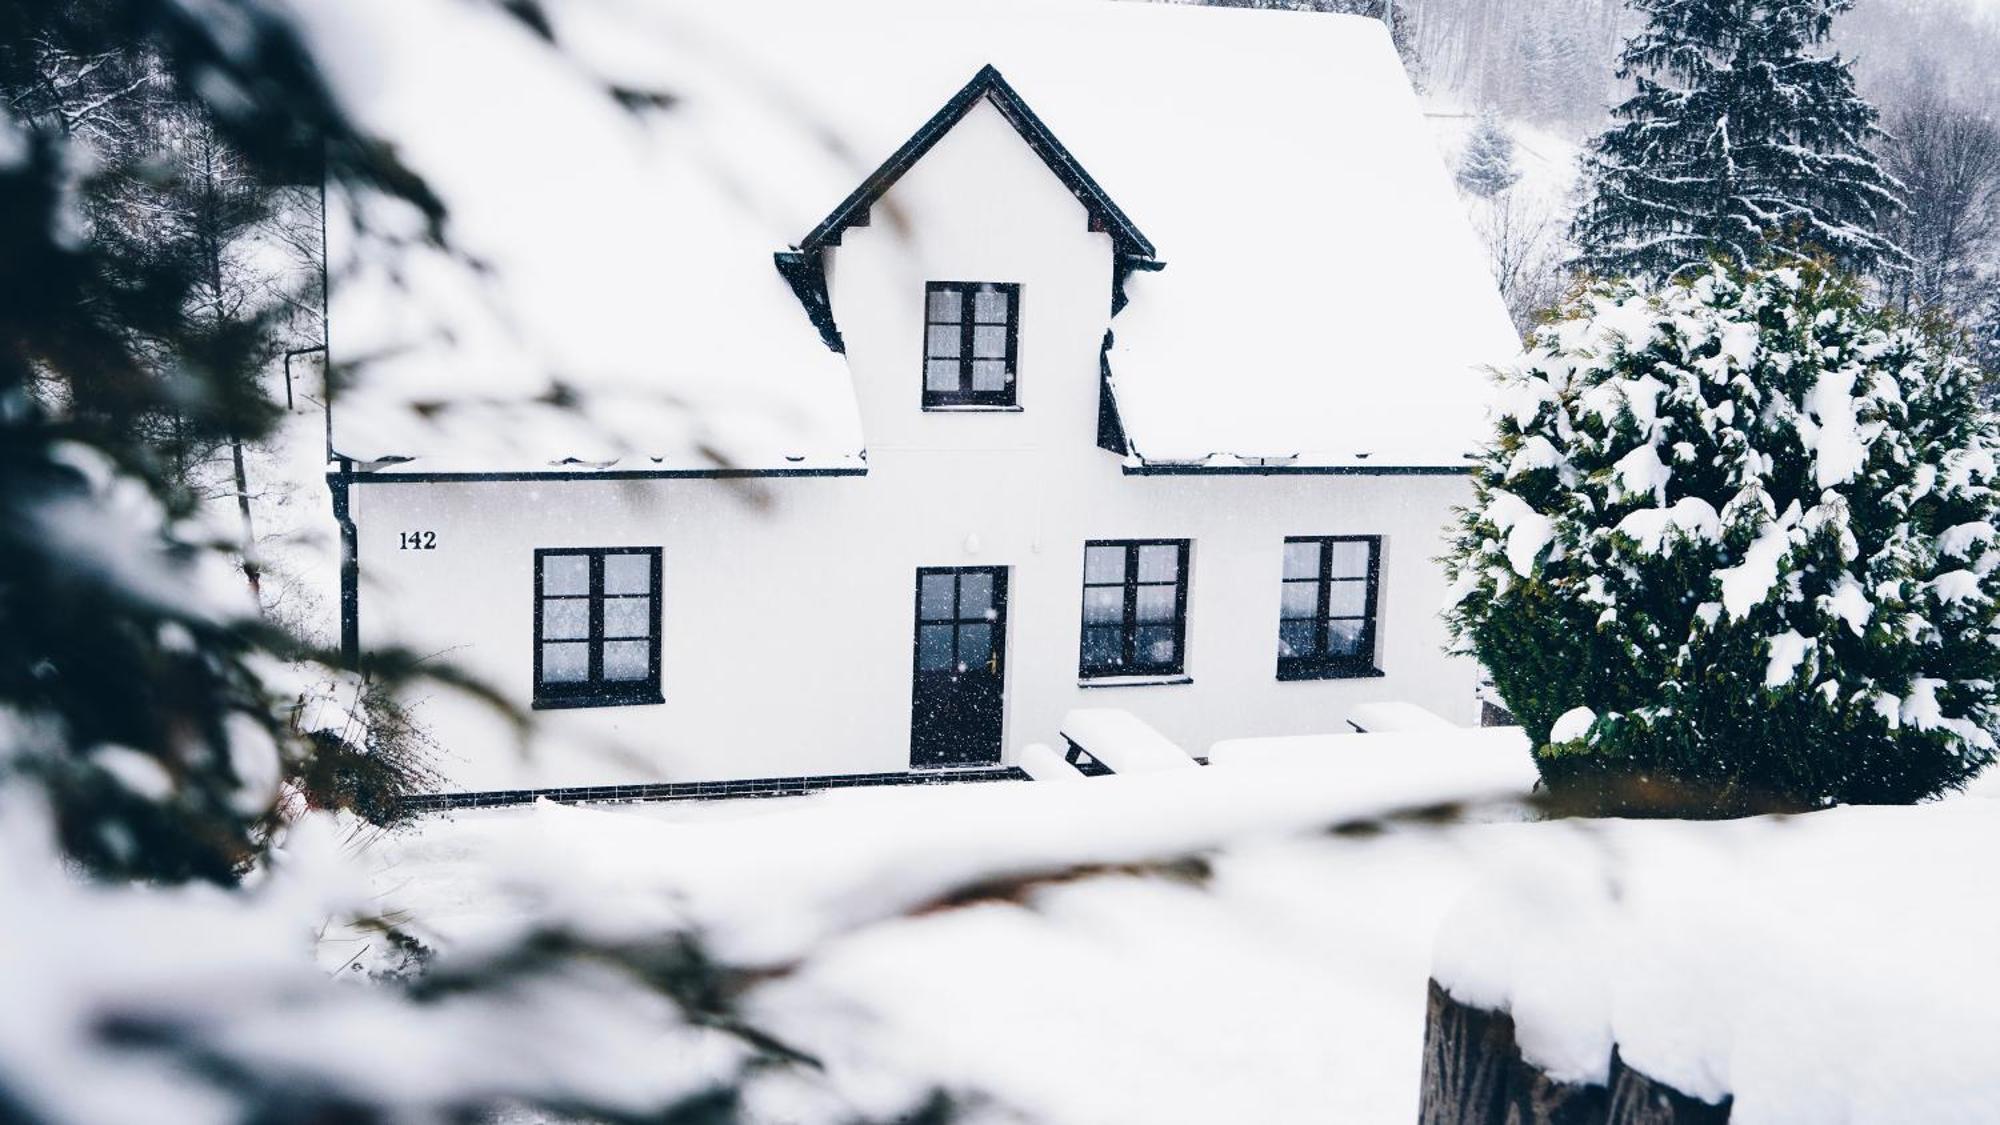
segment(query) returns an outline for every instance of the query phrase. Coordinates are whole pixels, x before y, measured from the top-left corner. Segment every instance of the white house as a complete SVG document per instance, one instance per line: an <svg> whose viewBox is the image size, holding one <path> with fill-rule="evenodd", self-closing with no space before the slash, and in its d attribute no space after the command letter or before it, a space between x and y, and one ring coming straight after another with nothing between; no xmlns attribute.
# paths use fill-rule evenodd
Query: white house
<svg viewBox="0 0 2000 1125"><path fill-rule="evenodd" d="M749 792L837 783L999 775L1079 705L1125 708L1197 754L1221 737L1334 731L1354 705L1404 699L1466 724L1476 721L1474 666L1445 654L1443 532L1485 422L1484 365L1507 360L1517 343L1383 27L1363 18L1088 0L744 3L660 7L658 36L594 25L595 11L552 10L586 67L681 97L646 121L552 110L591 98L570 75L534 75L511 31L444 56L410 47L370 60L380 98L357 109L402 137L407 157L453 201L455 230L494 270L475 286L438 262L406 269L399 288L359 250L341 269L332 320L336 360L379 355L332 404L329 475L350 556L343 573L343 640L361 653L391 645L445 656L541 717L528 753L480 706L443 697L425 706L453 794ZM554 404L488 402L547 387Z"/></svg>

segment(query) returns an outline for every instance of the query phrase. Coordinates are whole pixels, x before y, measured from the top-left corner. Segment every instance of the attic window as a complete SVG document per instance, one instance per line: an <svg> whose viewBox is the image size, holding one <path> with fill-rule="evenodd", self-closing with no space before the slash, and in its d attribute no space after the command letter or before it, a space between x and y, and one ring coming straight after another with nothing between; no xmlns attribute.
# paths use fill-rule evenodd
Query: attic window
<svg viewBox="0 0 2000 1125"><path fill-rule="evenodd" d="M1016 364L1018 340L1019 284L987 282L929 282L926 287L926 313L923 406L927 411L969 407L1012 407L1016 405Z"/></svg>

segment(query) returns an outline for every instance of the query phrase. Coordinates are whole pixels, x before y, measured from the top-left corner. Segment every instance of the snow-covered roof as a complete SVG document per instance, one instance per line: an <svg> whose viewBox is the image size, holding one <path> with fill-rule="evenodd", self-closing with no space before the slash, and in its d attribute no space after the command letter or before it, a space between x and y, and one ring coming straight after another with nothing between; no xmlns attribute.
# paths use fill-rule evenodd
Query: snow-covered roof
<svg viewBox="0 0 2000 1125"><path fill-rule="evenodd" d="M329 76L360 117L379 126L452 205L456 235L494 271L475 276L429 255L404 263L407 288L369 261L336 281L332 339L337 358L379 356L338 402L334 448L348 457L416 456L421 470L540 468L565 459L626 469L727 463L750 468L858 466L865 445L843 356L827 348L772 259L800 241L984 66L995 66L1092 180L1149 240L1165 269L1131 275L1110 358L1119 413L1137 458L1151 466L1287 463L1364 468L1457 466L1482 433L1487 387L1479 368L1510 359L1518 344L1383 27L1364 18L1101 0L563 0L547 8L571 56L553 61L525 31L442 0L324 0L303 6L308 31L337 53ZM584 75L677 96L673 110L641 120L606 112ZM546 395L551 371L590 408L567 409L571 394ZM436 401L458 410L408 411ZM453 339L426 334L441 320Z"/></svg>

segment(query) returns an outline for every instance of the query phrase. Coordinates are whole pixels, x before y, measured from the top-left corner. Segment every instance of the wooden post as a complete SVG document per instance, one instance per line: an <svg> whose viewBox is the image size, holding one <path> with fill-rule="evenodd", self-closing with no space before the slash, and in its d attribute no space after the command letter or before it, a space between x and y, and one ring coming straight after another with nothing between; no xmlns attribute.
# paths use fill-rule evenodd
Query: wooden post
<svg viewBox="0 0 2000 1125"><path fill-rule="evenodd" d="M1433 981L1429 984L1420 1125L1724 1125L1730 1117L1731 1100L1714 1106L1681 1093L1627 1066L1614 1047L1608 1086L1560 1083L1521 1057L1511 1016L1464 1005Z"/></svg>

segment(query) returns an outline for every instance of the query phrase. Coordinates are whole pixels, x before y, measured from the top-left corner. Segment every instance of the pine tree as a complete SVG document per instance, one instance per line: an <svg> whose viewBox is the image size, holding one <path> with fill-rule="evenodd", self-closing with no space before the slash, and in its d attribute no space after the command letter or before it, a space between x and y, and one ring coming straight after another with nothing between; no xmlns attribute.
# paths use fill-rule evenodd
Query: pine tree
<svg viewBox="0 0 2000 1125"><path fill-rule="evenodd" d="M1513 186L1520 178L1514 159L1514 144L1511 136L1495 115L1488 111L1481 114L1459 159L1456 178L1461 189L1475 196L1489 199Z"/></svg>
<svg viewBox="0 0 2000 1125"><path fill-rule="evenodd" d="M1580 87L1585 76L1595 73L1584 53L1573 29L1571 13L1538 8L1529 14L1529 21L1521 36L1520 51L1521 107L1530 118L1540 123L1559 123L1574 117L1582 98Z"/></svg>
<svg viewBox="0 0 2000 1125"><path fill-rule="evenodd" d="M1599 275L1662 277L1701 269L1712 256L1748 266L1772 246L1829 256L1843 269L1859 272L1899 268L1906 256L1882 229L1899 207L1896 183L1880 168L1866 146L1877 135L1875 110L1857 94L1847 62L1811 53L1852 0L1632 0L1648 19L1621 52L1619 78L1634 81L1637 92L1613 111L1620 122L1598 137L1584 163L1590 194L1574 225L1580 266Z"/></svg>
<svg viewBox="0 0 2000 1125"><path fill-rule="evenodd" d="M1961 784L1993 760L2000 726L2000 489L2000 434L1978 398L1978 371L1955 352L1955 339L1862 305L1854 287L1814 265L1748 274L1718 266L1693 281L1654 289L1610 282L1575 298L1534 333L1528 355L1504 377L1498 436L1475 471L1475 503L1462 513L1449 563L1461 591L1451 618L1456 635L1483 663L1538 748L1537 763L1552 789L1600 808L1721 814L1842 802L1911 802Z"/></svg>

